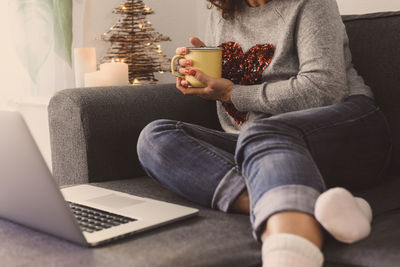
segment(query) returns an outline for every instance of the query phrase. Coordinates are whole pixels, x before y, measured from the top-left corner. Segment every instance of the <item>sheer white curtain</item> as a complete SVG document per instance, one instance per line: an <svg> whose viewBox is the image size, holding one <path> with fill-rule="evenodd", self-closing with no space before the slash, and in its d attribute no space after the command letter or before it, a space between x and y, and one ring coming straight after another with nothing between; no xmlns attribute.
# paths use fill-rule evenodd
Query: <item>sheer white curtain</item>
<svg viewBox="0 0 400 267"><path fill-rule="evenodd" d="M71 47L70 41L72 29L69 25L72 18L68 16L68 10L71 6L73 0L0 0L0 31L1 35L0 50L0 107L12 106L23 98L30 97L51 96L55 91L69 87L73 87L74 80L70 55Z"/></svg>
<svg viewBox="0 0 400 267"><path fill-rule="evenodd" d="M59 30L54 31L54 16L62 14L54 7L55 3L65 5L72 2L73 6L73 24L72 28L73 36L72 49L76 47L96 47L98 60L102 57L106 51L109 44L98 39L104 32L117 21L118 15L111 12L122 0L0 0L0 108L18 101L22 98L34 96L49 96L62 89L75 87L74 74L73 70L65 58L56 51L56 39L61 36L55 36L54 32L61 33ZM188 40L189 36L196 36L203 37L206 0L170 0L166 1L154 0L143 0L146 4L155 10L156 16L149 16L149 20L153 23L157 31L172 38L172 42L162 43L164 52L170 57L174 55L176 46L189 45ZM157 76L161 82L174 82L175 78L169 73ZM182 25L182 20L191 22ZM28 55L23 53L24 49L29 51ZM191 5L197 6L194 10ZM178 12L181 16L177 17Z"/></svg>

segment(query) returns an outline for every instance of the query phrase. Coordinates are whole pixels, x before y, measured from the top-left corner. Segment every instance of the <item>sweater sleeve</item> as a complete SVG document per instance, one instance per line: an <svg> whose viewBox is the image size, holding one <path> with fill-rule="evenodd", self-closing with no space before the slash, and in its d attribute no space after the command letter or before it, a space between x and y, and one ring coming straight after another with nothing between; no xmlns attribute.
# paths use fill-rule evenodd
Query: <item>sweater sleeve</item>
<svg viewBox="0 0 400 267"><path fill-rule="evenodd" d="M333 104L341 101L348 93L345 60L343 44L346 32L335 0L307 0L299 9L294 26L294 45L299 61L299 70L297 74L285 80L266 81L261 84L247 86L235 85L232 89L231 96L232 102L239 111L249 111L276 114Z"/></svg>

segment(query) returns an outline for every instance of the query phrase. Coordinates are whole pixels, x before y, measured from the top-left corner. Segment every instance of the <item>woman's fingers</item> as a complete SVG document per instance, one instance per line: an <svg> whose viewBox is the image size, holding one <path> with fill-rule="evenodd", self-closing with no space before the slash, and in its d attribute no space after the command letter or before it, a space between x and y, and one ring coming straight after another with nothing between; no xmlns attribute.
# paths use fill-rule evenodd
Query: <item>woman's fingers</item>
<svg viewBox="0 0 400 267"><path fill-rule="evenodd" d="M205 88L189 87L189 82L181 78L177 78L176 82L176 86L183 94L188 95L198 95L200 96L205 94Z"/></svg>
<svg viewBox="0 0 400 267"><path fill-rule="evenodd" d="M180 47L176 48L176 54L179 55L184 55L188 53L188 49L185 47Z"/></svg>
<svg viewBox="0 0 400 267"><path fill-rule="evenodd" d="M177 78L176 82L176 86L182 93L186 93L183 91L189 86L189 82L184 79L180 78Z"/></svg>
<svg viewBox="0 0 400 267"><path fill-rule="evenodd" d="M189 68L178 68L178 72L181 74L194 76L196 79L203 83L208 84L210 81L210 77L201 71L197 69Z"/></svg>
<svg viewBox="0 0 400 267"><path fill-rule="evenodd" d="M183 79L181 78L177 78L176 81L176 86L182 93L184 89L181 83L182 83Z"/></svg>
<svg viewBox="0 0 400 267"><path fill-rule="evenodd" d="M195 76L196 74L196 70L192 68L178 68L178 72L182 74L185 74ZM198 74L203 76L206 75L201 72L202 73Z"/></svg>
<svg viewBox="0 0 400 267"><path fill-rule="evenodd" d="M180 67L179 69L178 67L178 72L181 74L189 74L187 73L186 72L186 68L184 68Z"/></svg>
<svg viewBox="0 0 400 267"><path fill-rule="evenodd" d="M182 79L181 84L181 86L185 88L189 87L190 83L186 80Z"/></svg>
<svg viewBox="0 0 400 267"><path fill-rule="evenodd" d="M186 66L190 66L192 65L192 61L191 59L187 59L181 58L178 62L180 66L184 67Z"/></svg>
<svg viewBox="0 0 400 267"><path fill-rule="evenodd" d="M190 40L190 42L193 46L198 47L204 47L206 46L204 42L202 42L199 38L195 37L191 37Z"/></svg>
<svg viewBox="0 0 400 267"><path fill-rule="evenodd" d="M188 74L193 76L199 81L207 85L210 83L212 78L211 77L207 75L203 72L197 69L186 69L186 74Z"/></svg>
<svg viewBox="0 0 400 267"><path fill-rule="evenodd" d="M190 43L195 47L204 47L206 46L204 42L202 42L199 38L195 37L191 37L190 39ZM188 48L186 47L180 47L176 48L176 54L179 55L184 55L188 53Z"/></svg>
<svg viewBox="0 0 400 267"><path fill-rule="evenodd" d="M178 63L181 67L192 66L193 62L191 59L188 59L182 58L178 60ZM176 49L176 54L179 55L184 55L188 53L188 49L185 47L180 47Z"/></svg>

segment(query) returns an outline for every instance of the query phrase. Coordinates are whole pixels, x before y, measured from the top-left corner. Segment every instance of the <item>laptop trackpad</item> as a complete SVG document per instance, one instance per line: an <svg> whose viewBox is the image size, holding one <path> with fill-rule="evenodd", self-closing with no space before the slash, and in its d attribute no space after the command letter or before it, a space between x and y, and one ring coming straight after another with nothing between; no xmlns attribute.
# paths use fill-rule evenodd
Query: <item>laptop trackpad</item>
<svg viewBox="0 0 400 267"><path fill-rule="evenodd" d="M86 200L88 202L95 204L99 204L109 208L118 209L120 209L139 204L145 202L139 200L114 194L109 194L103 196L90 199Z"/></svg>

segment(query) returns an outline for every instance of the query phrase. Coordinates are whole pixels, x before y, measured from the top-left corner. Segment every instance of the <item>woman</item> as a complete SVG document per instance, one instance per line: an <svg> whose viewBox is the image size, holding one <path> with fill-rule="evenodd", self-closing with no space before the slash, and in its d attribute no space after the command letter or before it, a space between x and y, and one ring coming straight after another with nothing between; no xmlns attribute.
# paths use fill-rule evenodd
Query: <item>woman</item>
<svg viewBox="0 0 400 267"><path fill-rule="evenodd" d="M192 61L181 59L179 72L191 75L205 84L205 88L194 88L186 81L178 78L176 86L183 94L194 95L217 101L218 116L224 132L217 131L186 123L168 120L159 120L151 123L143 130L138 143L139 159L148 174L179 194L195 202L224 211L249 213L255 238L263 243L262 250L263 266L322 266L323 228L340 241L351 243L366 237L370 232L371 209L365 200L353 197L344 187L353 190L378 182L387 164L391 146L387 124L381 112L374 102L372 92L352 66L348 40L335 0L207 0L213 4L208 26L209 32L205 44L224 48L223 78L211 78L191 66ZM206 46L200 39L190 38L193 46ZM178 54L185 54L188 50L184 47L176 49Z"/></svg>

